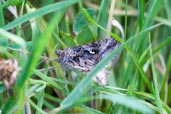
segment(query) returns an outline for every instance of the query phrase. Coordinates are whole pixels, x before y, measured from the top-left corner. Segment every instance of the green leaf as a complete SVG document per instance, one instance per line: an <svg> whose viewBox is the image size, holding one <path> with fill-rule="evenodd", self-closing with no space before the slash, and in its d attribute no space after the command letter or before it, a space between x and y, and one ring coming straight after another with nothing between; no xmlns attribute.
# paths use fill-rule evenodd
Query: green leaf
<svg viewBox="0 0 171 114"><path fill-rule="evenodd" d="M76 20L73 26L73 29L75 33L78 33L82 31L83 27L89 23L86 17L85 17L83 12L81 12L76 16ZM88 9L86 10L90 16L94 19L96 19L96 11L92 9Z"/></svg>
<svg viewBox="0 0 171 114"><path fill-rule="evenodd" d="M60 31L60 33L62 37L61 39L66 43L64 44L68 46L66 47L72 47L76 46L76 44L73 37L72 37L68 34L62 31Z"/></svg>
<svg viewBox="0 0 171 114"><path fill-rule="evenodd" d="M79 45L89 43L93 41L93 36L91 31L88 25L85 25L80 33L77 35L76 40Z"/></svg>

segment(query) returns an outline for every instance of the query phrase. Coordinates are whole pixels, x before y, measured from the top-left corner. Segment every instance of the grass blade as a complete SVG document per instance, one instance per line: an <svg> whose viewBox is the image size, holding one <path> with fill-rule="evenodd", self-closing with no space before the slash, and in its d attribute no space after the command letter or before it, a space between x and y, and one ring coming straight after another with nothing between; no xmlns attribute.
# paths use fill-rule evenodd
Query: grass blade
<svg viewBox="0 0 171 114"><path fill-rule="evenodd" d="M30 20L30 19L42 16L49 13L54 12L54 11L63 9L78 2L80 0L70 0L68 1L64 1L60 2L50 5L46 6L35 11L31 13L26 14L10 23L4 26L3 29L8 30L21 24L25 22Z"/></svg>
<svg viewBox="0 0 171 114"><path fill-rule="evenodd" d="M160 99L158 87L158 84L156 75L156 71L155 70L153 57L152 52L152 48L150 48L150 58L152 70L154 85L154 93L156 101L157 106L161 114L162 112L163 114L163 110L162 105ZM151 38L149 38L149 42L151 45Z"/></svg>
<svg viewBox="0 0 171 114"><path fill-rule="evenodd" d="M152 109L149 108L144 102L140 100L135 98L122 95L112 94L103 94L99 96L100 99L104 99L114 102L112 103L116 103L130 108L134 110L136 110L142 113L148 114L152 114L153 113Z"/></svg>

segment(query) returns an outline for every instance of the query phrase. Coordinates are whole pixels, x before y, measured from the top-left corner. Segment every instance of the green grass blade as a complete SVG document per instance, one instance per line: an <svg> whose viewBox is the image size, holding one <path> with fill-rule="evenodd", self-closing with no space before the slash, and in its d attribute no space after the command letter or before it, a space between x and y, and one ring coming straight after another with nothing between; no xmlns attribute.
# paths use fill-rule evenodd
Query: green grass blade
<svg viewBox="0 0 171 114"><path fill-rule="evenodd" d="M164 0L166 11L166 13L168 18L171 19L171 13L170 15L171 7L170 8L171 1L169 0Z"/></svg>
<svg viewBox="0 0 171 114"><path fill-rule="evenodd" d="M41 110L43 106L44 97L44 93L45 93L44 89L42 90L41 90L38 96L39 100L38 98L37 108L38 106ZM41 112L37 110L36 109L36 114L41 114Z"/></svg>
<svg viewBox="0 0 171 114"><path fill-rule="evenodd" d="M26 44L24 40L20 37L11 33L4 30L0 28L0 36L3 37L4 37L12 41L13 41L19 45L24 49L26 48Z"/></svg>
<svg viewBox="0 0 171 114"><path fill-rule="evenodd" d="M153 114L153 113L152 109L149 108L147 104L146 105L144 101L143 103L143 101L136 98L131 97L122 95L112 94L103 94L99 96L100 99L104 99L114 102L112 103L116 103L132 109L135 110L136 110L142 113L149 114Z"/></svg>
<svg viewBox="0 0 171 114"><path fill-rule="evenodd" d="M160 8L162 0L153 0L155 1L151 1L151 7L150 7L148 12L149 12L146 17L147 17L144 23L144 24L143 28L147 28L147 27L151 26L154 21L154 19L156 16Z"/></svg>
<svg viewBox="0 0 171 114"><path fill-rule="evenodd" d="M169 78L169 73L171 69L171 53L170 53L168 58L166 70L164 77L163 81L162 79L161 89L164 89L165 85L165 84L169 83L167 82Z"/></svg>
<svg viewBox="0 0 171 114"><path fill-rule="evenodd" d="M138 21L140 30L142 30L144 23L144 1L142 0L138 0L138 17L139 17Z"/></svg>
<svg viewBox="0 0 171 114"><path fill-rule="evenodd" d="M165 46L171 41L171 37L169 37L163 42L153 51L153 56L155 54L161 49Z"/></svg>
<svg viewBox="0 0 171 114"><path fill-rule="evenodd" d="M98 16L97 19L100 25L105 28L107 27L108 19L108 9L110 1L111 0L102 0L101 3L99 10ZM101 39L105 38L106 34L104 31L100 30L98 30L99 32L99 39Z"/></svg>
<svg viewBox="0 0 171 114"><path fill-rule="evenodd" d="M93 79L93 76L95 76L108 62L122 49L124 45L121 46L117 48L117 49L113 51L107 56L99 62L91 72L86 75L88 76L85 76L85 77L76 87L72 92L61 104L61 106L73 105L72 104L71 100L72 101L75 100L81 96L81 95L88 86Z"/></svg>
<svg viewBox="0 0 171 114"><path fill-rule="evenodd" d="M0 1L0 27L4 26L5 22L4 18L3 11L2 3Z"/></svg>
<svg viewBox="0 0 171 114"><path fill-rule="evenodd" d="M49 13L54 12L54 11L63 9L68 7L69 6L74 4L78 2L80 0L70 0L68 1L63 1L50 5L46 6L35 11L30 13L26 14L10 23L4 26L3 29L8 30L21 24L25 22L30 20L30 19L42 16Z"/></svg>
<svg viewBox="0 0 171 114"><path fill-rule="evenodd" d="M126 0L125 13L125 20L124 33L124 38L125 40L127 35L127 31L128 19L128 13L127 15L128 11L128 0Z"/></svg>
<svg viewBox="0 0 171 114"><path fill-rule="evenodd" d="M17 86L20 87L22 86L27 79L29 77L30 77L33 72L33 70L36 66L36 64L40 58L40 56L42 53L44 49L47 39L50 37L51 33L56 26L56 21L58 18L58 16L55 16L51 22L44 31L41 36L34 40L33 45L33 49L30 56L29 57L27 62L25 66L22 71L22 72L17 81ZM37 45L38 44L40 45Z"/></svg>
<svg viewBox="0 0 171 114"><path fill-rule="evenodd" d="M34 70L34 74L35 74L43 80L45 81L52 86L57 89L62 90L62 88L55 82L48 77L44 74L37 70Z"/></svg>
<svg viewBox="0 0 171 114"><path fill-rule="evenodd" d="M159 111L161 112L159 113L163 113L163 110L160 98L159 94L158 85L156 73L154 65L154 62L152 52L152 48L150 48L150 58L152 70L153 81L154 85L154 93L156 101L157 106ZM149 36L149 42L151 45L151 39Z"/></svg>
<svg viewBox="0 0 171 114"><path fill-rule="evenodd" d="M142 30L147 28L153 24L154 20L154 19L156 16L158 12L161 5L162 0L153 0L155 1L151 1L150 7L148 12L149 12L147 15L145 20L144 23ZM146 37L146 34L148 33L145 33L143 34L139 37L141 40L140 39L135 50L137 51L137 50L141 53L143 53L143 50L145 47L146 40L144 40L140 37Z"/></svg>
<svg viewBox="0 0 171 114"><path fill-rule="evenodd" d="M48 114L40 108L31 100L29 100L29 102L32 106L34 108L42 114Z"/></svg>

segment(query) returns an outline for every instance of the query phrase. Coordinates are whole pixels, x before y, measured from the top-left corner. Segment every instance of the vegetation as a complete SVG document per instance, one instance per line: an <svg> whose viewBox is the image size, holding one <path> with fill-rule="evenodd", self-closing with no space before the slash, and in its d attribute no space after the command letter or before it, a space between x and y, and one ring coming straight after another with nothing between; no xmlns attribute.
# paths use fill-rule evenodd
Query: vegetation
<svg viewBox="0 0 171 114"><path fill-rule="evenodd" d="M126 0L87 0L83 1L79 0L67 0L63 1L47 0L5 0L1 0L0 5L0 61L14 59L19 62L18 71L17 78L14 85L7 86L5 82L9 79L3 77L4 67L0 68L0 110L3 114L18 113L34 113L38 114L55 113L71 113L100 114L106 113L113 114L137 114L146 113L153 114L154 113L171 114L171 88L171 81L170 83L171 69L171 41L171 13L170 0L134 0L130 1ZM79 73L75 77L75 72L71 71L66 72L66 76L60 64L54 60L58 58L55 54L55 50L59 50L80 45L89 43L106 38L106 37L111 36L121 43L119 47L104 58L96 65L92 71L87 74ZM104 86L99 85L93 81L93 77L118 53L122 53L113 68L108 80L108 85ZM110 27L110 22L115 19L121 24L124 29L124 39L121 38L120 31L115 26ZM4 62L0 62L1 66Z"/></svg>

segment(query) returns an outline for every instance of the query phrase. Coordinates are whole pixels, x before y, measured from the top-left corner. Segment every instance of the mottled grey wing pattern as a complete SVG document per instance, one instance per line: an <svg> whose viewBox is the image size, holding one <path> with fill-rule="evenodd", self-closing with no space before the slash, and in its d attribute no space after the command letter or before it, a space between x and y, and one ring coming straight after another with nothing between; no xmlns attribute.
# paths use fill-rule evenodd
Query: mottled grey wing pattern
<svg viewBox="0 0 171 114"><path fill-rule="evenodd" d="M95 65L103 58L109 53L120 45L120 43L116 41L116 40L112 38L108 38L108 39L101 40L88 44L78 46L70 48L69 48L62 50L57 50L56 53L58 56L57 62L61 63L64 69L73 69L81 71L85 73L87 73L92 70Z"/></svg>

